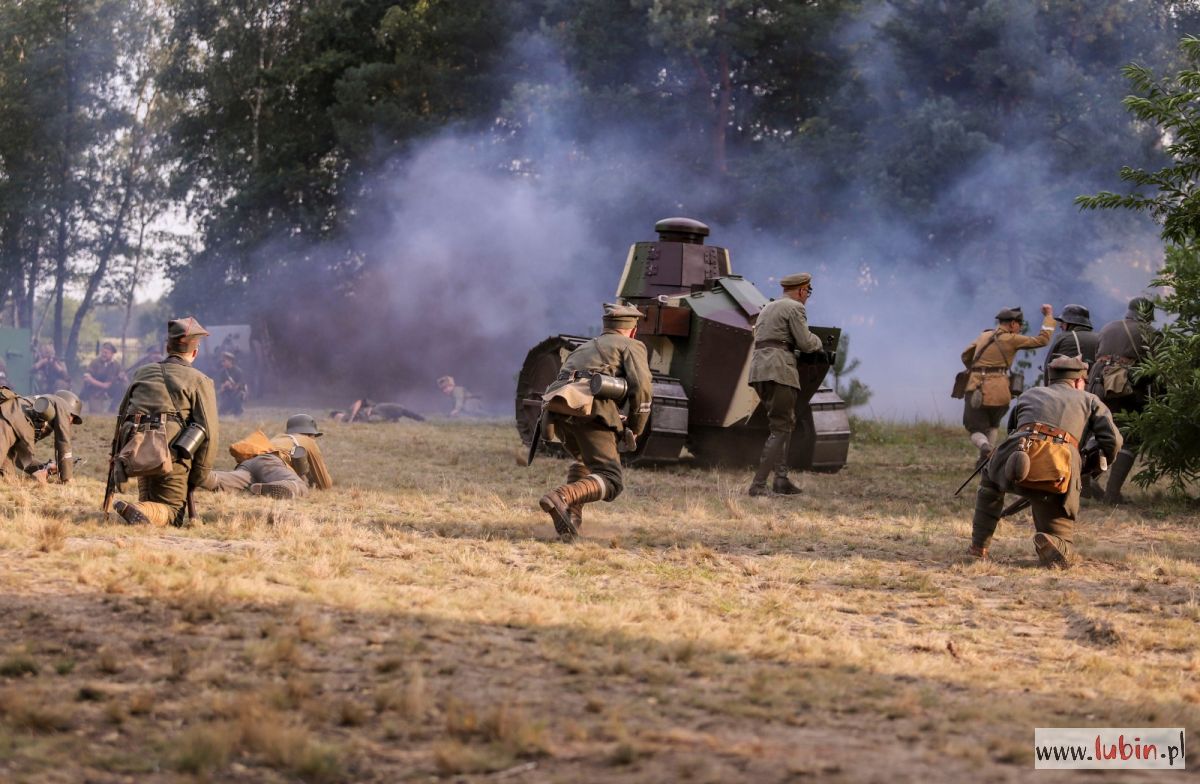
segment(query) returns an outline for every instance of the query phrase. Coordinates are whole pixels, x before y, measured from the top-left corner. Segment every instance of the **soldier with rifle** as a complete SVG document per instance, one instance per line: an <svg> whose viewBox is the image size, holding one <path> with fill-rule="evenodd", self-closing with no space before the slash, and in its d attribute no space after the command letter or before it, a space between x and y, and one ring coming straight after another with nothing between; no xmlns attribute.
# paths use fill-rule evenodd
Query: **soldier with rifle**
<svg viewBox="0 0 1200 784"><path fill-rule="evenodd" d="M244 379L244 374L242 370L237 364L237 357L233 352L222 352L216 380L219 408L228 415L239 416L243 413L245 400L248 393L248 387Z"/></svg>
<svg viewBox="0 0 1200 784"><path fill-rule="evenodd" d="M168 322L166 359L137 369L120 405L110 462L109 478L103 508L108 513L115 488L127 477L138 477L138 502L117 501L113 507L128 524L183 525L185 511L194 518L191 494L207 478L218 443L218 412L213 381L193 367L201 339L209 334L192 316Z"/></svg>
<svg viewBox="0 0 1200 784"><path fill-rule="evenodd" d="M802 493L801 488L790 482L788 460L791 435L796 423L796 408L800 392L800 379L795 352L814 352L823 348L820 339L808 330L805 305L813 291L810 273L798 273L783 277L780 281L784 297L770 302L759 312L754 327L754 344L748 380L767 409L769 433L748 493L753 496ZM773 469L774 478L771 488L767 488L766 479Z"/></svg>
<svg viewBox="0 0 1200 784"><path fill-rule="evenodd" d="M21 472L44 482L49 474L57 474L61 483L67 483L72 479L74 463L78 461L72 456L71 435L72 426L82 424L82 403L74 393L68 390L60 390L53 394L39 395L31 398L18 396L9 388L0 386L0 475L11 477ZM34 443L52 434L54 438L54 460L39 464L33 454Z"/></svg>
<svg viewBox="0 0 1200 784"><path fill-rule="evenodd" d="M583 505L597 501L612 501L623 491L623 474L618 445L619 434L626 450L632 450L648 422L653 392L645 344L635 339L641 311L627 304L605 304L602 334L581 345L567 356L555 381L546 388L543 411L532 440L531 455L535 452L544 426L547 440L559 440L574 459L567 470L567 482L547 492L539 501L540 508L550 515L561 541L573 541L583 521ZM628 416L622 416L618 397L594 393L597 381L621 387L620 400L628 401Z"/></svg>
<svg viewBox="0 0 1200 784"><path fill-rule="evenodd" d="M1081 476L1086 471L1097 471L1102 465L1098 458L1114 459L1123 441L1108 409L1098 397L1084 390L1087 365L1077 357L1058 357L1049 364L1049 386L1033 388L1022 395L1010 415L1008 436L997 447L986 462L976 500L969 555L984 560L1000 517L1016 509L1003 510L1005 492L1021 493L1032 508L1035 527L1034 546L1040 562L1046 567L1067 568L1075 558L1072 548L1074 522L1079 511ZM1089 466L1081 455L1080 445L1094 437L1098 448Z"/></svg>

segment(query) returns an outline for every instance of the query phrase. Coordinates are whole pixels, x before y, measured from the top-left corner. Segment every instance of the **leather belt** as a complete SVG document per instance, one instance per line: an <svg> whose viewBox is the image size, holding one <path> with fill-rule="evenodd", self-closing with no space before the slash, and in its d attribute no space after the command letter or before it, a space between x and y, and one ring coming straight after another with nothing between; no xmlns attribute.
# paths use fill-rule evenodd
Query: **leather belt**
<svg viewBox="0 0 1200 784"><path fill-rule="evenodd" d="M1134 359L1117 355L1103 355L1098 357L1097 358L1097 362L1106 362L1110 364L1115 364L1128 366L1132 366L1135 361Z"/></svg>
<svg viewBox="0 0 1200 784"><path fill-rule="evenodd" d="M591 377L595 375L604 375L604 372L600 370L582 370L578 371L560 371L556 379L559 381L573 381Z"/></svg>
<svg viewBox="0 0 1200 784"><path fill-rule="evenodd" d="M1033 434L1055 439L1065 442L1078 449L1079 445L1078 441L1074 435L1067 431L1041 422L1034 422L1034 423L1023 425L1018 428L1017 432Z"/></svg>
<svg viewBox="0 0 1200 784"><path fill-rule="evenodd" d="M971 372L985 375L990 374L1006 374L1009 372L1008 368L994 367L972 367Z"/></svg>
<svg viewBox="0 0 1200 784"><path fill-rule="evenodd" d="M775 348L790 351L794 350L788 342L777 340L763 340L754 342L754 349L760 349Z"/></svg>

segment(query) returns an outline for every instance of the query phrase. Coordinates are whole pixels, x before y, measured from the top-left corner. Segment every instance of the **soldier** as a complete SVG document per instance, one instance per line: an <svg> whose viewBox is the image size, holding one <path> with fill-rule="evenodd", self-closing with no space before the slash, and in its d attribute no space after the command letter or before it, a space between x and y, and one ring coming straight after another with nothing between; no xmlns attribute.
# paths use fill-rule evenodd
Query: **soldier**
<svg viewBox="0 0 1200 784"><path fill-rule="evenodd" d="M159 345L152 343L147 345L143 353L128 370L132 372L146 365L161 362L163 358L163 353Z"/></svg>
<svg viewBox="0 0 1200 784"><path fill-rule="evenodd" d="M135 372L119 408L119 419L122 443L131 434L137 417L149 419L166 415L165 434L169 444L193 422L204 429L206 437L189 458L173 455L172 471L164 476L138 478L139 502L117 501L114 508L127 523L182 526L190 490L203 484L211 468L211 459L218 447L218 415L213 381L193 367L201 339L209 333L192 317L173 320L168 323L167 358L161 362L144 366Z"/></svg>
<svg viewBox="0 0 1200 784"><path fill-rule="evenodd" d="M38 358L32 367L35 390L39 393L48 393L53 390L69 388L71 386L69 373L66 365L63 361L56 358L56 353L53 344L48 343L40 346L38 350Z"/></svg>
<svg viewBox="0 0 1200 784"><path fill-rule="evenodd" d="M306 414L296 414L289 418L284 434L278 435L263 444L262 449L269 449L242 460L233 471L212 470L201 486L208 490L229 492L246 491L252 494L281 499L290 499L305 496L310 486L319 489L332 488L332 480L315 439L322 435L312 417ZM240 445L264 438L259 432L246 441L231 446L230 451L237 456Z"/></svg>
<svg viewBox="0 0 1200 784"><path fill-rule="evenodd" d="M1048 366L1050 386L1033 388L1022 395L1010 415L1008 437L997 446L984 472L976 500L970 555L981 560L985 558L1002 511L1005 492L1018 492L1030 500L1036 531L1034 543L1039 560L1044 566L1066 568L1073 560L1072 544L1074 523L1079 509L1082 467L1079 445L1093 436L1106 459L1113 459L1121 447L1122 438L1113 421L1110 411L1098 397L1085 390L1086 363L1075 357L1057 357ZM1029 441L1050 439L1069 446L1069 468L1066 493L1031 492L1016 485L1028 476L1030 470Z"/></svg>
<svg viewBox="0 0 1200 784"><path fill-rule="evenodd" d="M641 313L635 306L605 304L602 334L586 342L567 356L556 379L546 390L545 424L548 438L559 439L574 459L567 472L567 482L546 493L539 501L540 508L549 514L561 540L569 542L576 537L583 522L583 504L602 500L612 502L623 490L623 475L617 440L620 432L627 448L632 448L648 422L653 391L645 344L634 339ZM628 418L622 417L617 400L596 398L583 401L579 414L553 413L557 390L574 389L573 383L597 374L624 377L627 384Z"/></svg>
<svg viewBox="0 0 1200 784"><path fill-rule="evenodd" d="M1059 323L1060 334L1051 344L1044 359L1043 372L1044 385L1049 385L1049 364L1055 356L1068 356L1079 357L1090 365L1094 364L1099 340L1098 334L1094 332L1088 308L1075 304L1068 304L1062 310L1061 314L1053 318Z"/></svg>
<svg viewBox="0 0 1200 784"><path fill-rule="evenodd" d="M748 493L752 496L761 496L773 492L781 494L797 494L803 491L788 479L788 458L790 438L795 425L800 383L795 351L810 352L821 350L821 340L808 330L805 304L813 292L810 273L797 273L783 277L780 281L784 296L767 304L758 315L754 328L754 344L748 380L766 406L770 431ZM766 479L773 468L775 475L771 489L766 487Z"/></svg>
<svg viewBox="0 0 1200 784"><path fill-rule="evenodd" d="M348 412L338 411L331 412L331 416L337 421L354 422L396 422L404 418L410 418L416 421L425 421L424 417L397 403L376 403L366 398L362 398L355 401Z"/></svg>
<svg viewBox="0 0 1200 784"><path fill-rule="evenodd" d="M71 450L71 427L82 423L82 404L78 397L69 390L59 390L53 394L39 395L32 398L20 397L6 387L0 387L0 475L11 477L22 471L43 482L50 473L56 473L64 485L72 479L74 459ZM54 436L55 461L39 464L34 456L33 447L35 443L50 434Z"/></svg>
<svg viewBox="0 0 1200 784"><path fill-rule="evenodd" d="M312 416L301 413L293 415L287 420L284 433L271 438L273 444L290 457L289 464L309 486L322 491L333 487L333 482L316 439L323 435Z"/></svg>
<svg viewBox="0 0 1200 784"><path fill-rule="evenodd" d="M999 326L992 330L986 330L963 350L961 360L970 373L965 389L963 424L970 436L971 442L979 451L981 462L989 455L997 442L998 429L1012 399L1009 370L1019 350L1037 348L1047 345L1055 327L1050 304L1042 304L1043 324L1037 335L1031 337L1020 334L1023 315L1020 307L1003 309L995 316Z"/></svg>
<svg viewBox="0 0 1200 784"><path fill-rule="evenodd" d="M112 343L106 342L101 347L99 355L93 359L83 377L83 387L80 397L87 403L89 411L104 410L104 403L115 397L114 390L124 379L124 370L115 359L116 348Z"/></svg>
<svg viewBox="0 0 1200 784"><path fill-rule="evenodd" d="M241 368L237 364L237 358L234 353L226 351L221 354L220 363L215 381L218 394L218 404L221 411L234 416L239 416L243 413L245 401L248 391Z"/></svg>
<svg viewBox="0 0 1200 784"><path fill-rule="evenodd" d="M478 396L471 393L465 388L457 384L452 376L446 375L437 379L437 384L442 393L453 398L452 410L448 413L450 417L467 416L481 416L485 413L480 400Z"/></svg>
<svg viewBox="0 0 1200 784"><path fill-rule="evenodd" d="M1145 407L1150 381L1147 377L1134 382L1130 375L1130 368L1148 356L1159 333L1153 328L1154 306L1152 301L1144 297L1136 297L1129 302L1124 318L1106 324L1099 333L1097 355L1088 380L1088 390L1102 399L1113 413L1128 412L1139 412ZM1126 433L1124 445L1110 467L1102 499L1109 504L1119 504L1124 502L1121 490L1133 466L1140 444Z"/></svg>

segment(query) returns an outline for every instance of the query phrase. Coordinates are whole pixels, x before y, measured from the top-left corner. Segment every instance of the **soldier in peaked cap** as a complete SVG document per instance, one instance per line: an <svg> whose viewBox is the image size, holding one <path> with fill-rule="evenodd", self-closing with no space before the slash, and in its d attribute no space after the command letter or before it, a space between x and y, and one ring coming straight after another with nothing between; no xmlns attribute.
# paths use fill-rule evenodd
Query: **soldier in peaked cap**
<svg viewBox="0 0 1200 784"><path fill-rule="evenodd" d="M653 392L645 345L636 339L637 325L643 314L635 306L605 304L602 334L584 343L567 356L555 381L550 384L543 397L547 438L560 440L574 459L567 472L567 482L546 493L539 501L540 508L549 514L561 539L569 542L577 536L583 521L582 508L585 503L614 500L623 490L623 475L618 446L618 434L622 435L627 446L634 445L648 423ZM619 402L613 399L593 398L586 386L595 374L624 378L627 388L628 416L622 416Z"/></svg>
<svg viewBox="0 0 1200 784"><path fill-rule="evenodd" d="M784 277L780 281L784 296L767 304L758 314L753 330L754 344L748 379L768 411L769 433L748 493L753 496L766 495L771 492L782 494L796 494L803 491L788 479L788 455L790 438L796 422L796 409L800 388L800 381L795 351L809 352L821 350L821 340L808 329L805 304L813 292L812 279L810 273L796 273ZM773 469L775 474L770 492L766 486L766 479Z"/></svg>
<svg viewBox="0 0 1200 784"><path fill-rule="evenodd" d="M1072 562L1073 527L1078 513L1083 468L1079 447L1091 437L1095 439L1104 457L1112 461L1121 447L1122 439L1109 410L1097 396L1085 391L1087 364L1076 357L1057 357L1048 366L1050 385L1027 390L1018 400L1009 419L1009 435L996 449L982 479L976 499L970 556L985 559L1002 510L1005 492L1018 492L1030 500L1036 531L1033 544L1043 566L1064 568ZM1065 492L1031 490L1021 484L1031 477L1032 442L1048 440L1069 451Z"/></svg>
<svg viewBox="0 0 1200 784"><path fill-rule="evenodd" d="M118 444L123 444L142 422L163 421L167 442L172 443L181 432L193 423L203 427L206 437L188 459L172 454L173 465L170 474L138 478L138 503L117 501L113 508L129 524L183 525L187 499L190 490L203 484L209 473L219 444L217 402L212 380L193 367L201 339L209 334L194 317L168 321L166 357L162 362L147 364L134 373L120 406L118 421Z"/></svg>
<svg viewBox="0 0 1200 784"><path fill-rule="evenodd" d="M990 454L996 443L1000 424L1012 399L1009 376L1009 371L1018 351L1037 348L1047 345L1055 328L1050 304L1042 304L1043 323L1038 333L1032 337L1020 334L1023 317L1020 307L1003 309L996 314L997 327L984 331L962 351L961 360L970 373L965 389L963 424L970 436L971 442L979 451L981 461Z"/></svg>
<svg viewBox="0 0 1200 784"><path fill-rule="evenodd" d="M1128 309L1123 318L1106 324L1099 332L1096 359L1089 376L1087 389L1101 398L1114 413L1127 412L1140 412L1145 406L1151 380L1146 376L1134 382L1130 372L1132 366L1148 357L1160 334L1152 326L1155 308L1152 301L1144 297L1134 297L1128 304ZM1127 437L1119 455L1112 463L1104 489L1103 500L1110 504L1123 504L1122 488L1133 466L1141 443L1132 437Z"/></svg>

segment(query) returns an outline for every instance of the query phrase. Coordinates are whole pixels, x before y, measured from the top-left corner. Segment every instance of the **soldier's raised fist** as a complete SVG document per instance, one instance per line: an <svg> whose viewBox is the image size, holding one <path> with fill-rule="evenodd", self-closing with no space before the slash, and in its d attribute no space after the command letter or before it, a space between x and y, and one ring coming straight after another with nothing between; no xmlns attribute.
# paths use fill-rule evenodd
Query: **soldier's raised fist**
<svg viewBox="0 0 1200 784"><path fill-rule="evenodd" d="M1052 315L1053 309L1050 304L1041 304L1041 311L1043 315L1048 316Z"/></svg>

